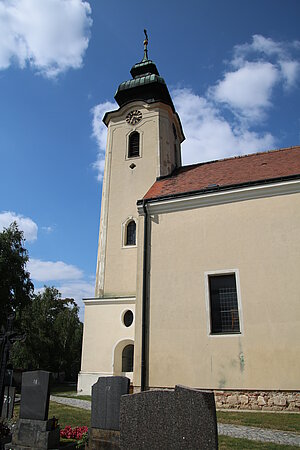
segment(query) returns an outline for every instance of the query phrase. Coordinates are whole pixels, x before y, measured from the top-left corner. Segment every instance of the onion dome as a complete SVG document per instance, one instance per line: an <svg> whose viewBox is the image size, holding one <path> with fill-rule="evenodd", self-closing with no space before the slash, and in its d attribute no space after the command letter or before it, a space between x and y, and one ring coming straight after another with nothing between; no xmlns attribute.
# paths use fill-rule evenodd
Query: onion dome
<svg viewBox="0 0 300 450"><path fill-rule="evenodd" d="M120 84L115 95L115 99L120 107L130 102L138 100L146 101L147 103L160 102L166 103L172 107L173 111L175 111L167 86L163 78L159 74L158 70L154 62L148 59L148 39L146 30L144 30L145 34L144 47L144 56L141 62L137 63L132 67L130 72L133 78Z"/></svg>

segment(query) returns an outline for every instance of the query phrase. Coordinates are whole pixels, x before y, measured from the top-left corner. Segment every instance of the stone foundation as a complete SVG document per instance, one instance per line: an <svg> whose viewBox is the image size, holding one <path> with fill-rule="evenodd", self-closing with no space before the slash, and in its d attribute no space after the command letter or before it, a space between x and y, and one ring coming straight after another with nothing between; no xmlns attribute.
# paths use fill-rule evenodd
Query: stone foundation
<svg viewBox="0 0 300 450"><path fill-rule="evenodd" d="M214 390L215 395L216 407L218 409L233 409L265 411L277 411L296 412L300 412L300 392L290 391L222 391Z"/></svg>
<svg viewBox="0 0 300 450"><path fill-rule="evenodd" d="M215 395L216 409L248 410L259 411L271 411L300 412L300 391L254 391L238 390L240 391L232 390L213 390ZM133 393L137 393L141 391L139 386L133 386ZM150 388L150 390L160 390L171 389L169 388L159 388Z"/></svg>

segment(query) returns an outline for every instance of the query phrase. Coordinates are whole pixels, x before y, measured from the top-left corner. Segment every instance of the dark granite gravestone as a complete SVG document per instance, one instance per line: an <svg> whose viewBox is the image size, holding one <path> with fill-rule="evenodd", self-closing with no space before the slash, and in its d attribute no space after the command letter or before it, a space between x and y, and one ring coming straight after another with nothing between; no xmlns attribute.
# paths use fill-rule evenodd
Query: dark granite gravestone
<svg viewBox="0 0 300 450"><path fill-rule="evenodd" d="M129 393L129 388L130 382L129 378L120 376L111 376L109 377L100 377L96 383L92 387L91 424L92 428L96 428L110 430L120 430L120 400L122 395Z"/></svg>
<svg viewBox="0 0 300 450"><path fill-rule="evenodd" d="M114 450L119 449L120 429L120 406L121 396L129 393L130 380L126 377L118 376L112 376L108 377L100 377L97 382L92 387L91 423L91 427L89 435L89 450L100 450L107 449Z"/></svg>
<svg viewBox="0 0 300 450"><path fill-rule="evenodd" d="M148 391L122 397L120 413L120 448L124 450L135 449L180 449L184 448L193 450L197 449L210 450L218 448L218 442L217 425L214 395L212 391L204 391L180 386L176 386L174 391L169 390L157 391Z"/></svg>
<svg viewBox="0 0 300 450"><path fill-rule="evenodd" d="M48 419L49 399L50 395L49 390L50 373L44 371L24 372L22 378L20 416L12 436L12 442L4 447L8 450L22 450L37 449L41 450L54 449L59 449L60 432L55 419Z"/></svg>
<svg viewBox="0 0 300 450"><path fill-rule="evenodd" d="M24 419L43 420L47 420L49 407L49 397L50 395L49 390L50 372L42 371L23 372L22 379L21 393L20 414L20 418Z"/></svg>
<svg viewBox="0 0 300 450"><path fill-rule="evenodd" d="M8 419L11 419L13 415L14 406L15 400L15 392L16 388L11 386L5 386L4 394L4 398L2 408L1 417Z"/></svg>

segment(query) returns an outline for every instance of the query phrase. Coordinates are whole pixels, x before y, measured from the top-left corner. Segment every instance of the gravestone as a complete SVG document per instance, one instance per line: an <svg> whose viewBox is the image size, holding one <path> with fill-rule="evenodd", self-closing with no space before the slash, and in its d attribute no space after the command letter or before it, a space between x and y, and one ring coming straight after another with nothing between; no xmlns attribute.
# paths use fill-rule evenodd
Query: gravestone
<svg viewBox="0 0 300 450"><path fill-rule="evenodd" d="M175 390L149 391L123 396L121 400L120 421L120 448L124 450L135 449L170 449L174 450L183 448L192 450L197 449L210 450L218 448L218 442L217 425L214 395L212 391L199 390L176 385Z"/></svg>
<svg viewBox="0 0 300 450"><path fill-rule="evenodd" d="M59 427L56 426L55 419L48 419L49 399L50 395L49 390L50 373L43 371L36 371L32 372L25 372L22 376L21 396L20 413L20 417L13 432L12 442L4 447L8 450L22 450L37 449L41 450L54 449L59 449L59 442L60 438Z"/></svg>
<svg viewBox="0 0 300 450"><path fill-rule="evenodd" d="M120 430L120 400L122 395L129 393L130 380L126 377L118 376L112 376L110 377L100 377L96 383L92 387L92 399L91 422L91 426L95 428L114 430Z"/></svg>
<svg viewBox="0 0 300 450"><path fill-rule="evenodd" d="M22 379L20 413L20 419L46 420L48 417L49 403L50 389L49 391L50 372L42 371L23 372Z"/></svg>
<svg viewBox="0 0 300 450"><path fill-rule="evenodd" d="M15 392L16 388L11 386L5 386L4 395L3 405L2 408L1 417L8 419L11 419L13 415L14 406L15 400Z"/></svg>
<svg viewBox="0 0 300 450"><path fill-rule="evenodd" d="M93 450L104 449L119 449L120 407L121 396L129 393L130 380L126 377L118 376L111 376L109 377L100 377L96 383L92 387L91 423L89 443L89 449Z"/></svg>

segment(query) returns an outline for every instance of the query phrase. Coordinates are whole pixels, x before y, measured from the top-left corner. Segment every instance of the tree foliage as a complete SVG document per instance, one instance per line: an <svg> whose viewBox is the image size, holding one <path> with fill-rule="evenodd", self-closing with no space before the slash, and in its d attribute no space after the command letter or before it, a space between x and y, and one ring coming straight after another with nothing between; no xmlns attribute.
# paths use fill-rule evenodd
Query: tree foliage
<svg viewBox="0 0 300 450"><path fill-rule="evenodd" d="M45 287L43 292L33 296L31 304L27 305L23 311L19 328L27 333L27 337L25 343L16 343L11 354L11 361L15 367L21 368L25 370L41 369L53 372L65 372L67 378L74 378L80 369L82 330L82 324L79 319L78 314L79 308L73 299L62 299L61 295L57 289L53 287Z"/></svg>
<svg viewBox="0 0 300 450"><path fill-rule="evenodd" d="M34 288L33 284L31 281L29 272L25 270L28 259L28 253L24 246L25 241L23 232L19 230L15 221L8 228L4 228L4 231L0 233L0 308L1 312L0 317L0 327L5 324L8 316L12 311L18 312L30 303Z"/></svg>

